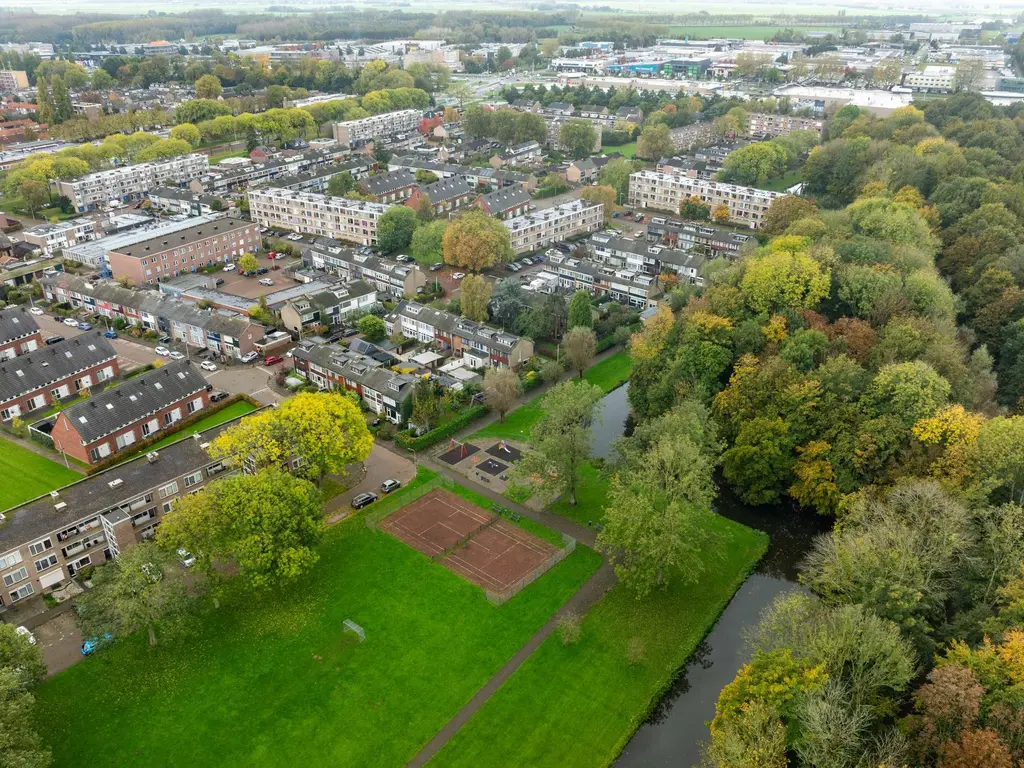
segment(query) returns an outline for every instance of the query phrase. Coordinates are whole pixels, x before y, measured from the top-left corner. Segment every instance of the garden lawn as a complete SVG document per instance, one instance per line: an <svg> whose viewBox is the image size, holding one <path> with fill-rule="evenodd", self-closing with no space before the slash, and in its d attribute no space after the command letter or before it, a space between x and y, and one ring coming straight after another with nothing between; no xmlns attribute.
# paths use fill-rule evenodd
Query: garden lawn
<svg viewBox="0 0 1024 768"><path fill-rule="evenodd" d="M605 145L602 151L602 154L607 155L618 153L622 154L626 158L630 159L635 158L637 141L634 141L626 144L617 146L611 145Z"/></svg>
<svg viewBox="0 0 1024 768"><path fill-rule="evenodd" d="M539 395L505 415L504 422L496 421L488 425L472 435L467 439L502 438L516 440L526 440L534 423L543 415L543 395ZM623 350L595 364L584 373L584 379L599 386L607 393L626 383L632 367L632 362L627 352Z"/></svg>
<svg viewBox="0 0 1024 768"><path fill-rule="evenodd" d="M239 591L201 619L196 636L150 649L143 633L125 639L48 680L36 691L38 724L53 750L54 765L85 764L102 755L103 764L161 766L403 766L598 567L601 557L583 546L505 605L493 607L480 589L383 532L366 528L361 513L327 530L317 566L291 585L260 597ZM362 625L367 639L362 645L342 629L345 618Z"/></svg>
<svg viewBox="0 0 1024 768"><path fill-rule="evenodd" d="M252 412L257 409L247 401L241 400L203 418L185 428L168 436L147 448L147 451L155 451L181 439L214 427L231 420Z"/></svg>
<svg viewBox="0 0 1024 768"><path fill-rule="evenodd" d="M82 479L83 475L69 469L54 461L39 455L6 438L0 438L0 477L5 478L0 484L0 510L5 510L30 500L75 481Z"/></svg>
<svg viewBox="0 0 1024 768"><path fill-rule="evenodd" d="M761 189L781 192L799 183L802 179L802 171L798 169L778 178L772 179L762 184L756 186Z"/></svg>
<svg viewBox="0 0 1024 768"><path fill-rule="evenodd" d="M710 629L729 600L767 548L767 536L716 515L712 524L726 539L706 555L704 576L694 585L673 584L667 591L657 591L641 601L619 584L592 609L583 622L581 640L566 648L554 632L433 759L430 767L486 768L490 766L573 767L605 766L611 764L679 669ZM626 650L634 637L643 645L643 660L630 666Z"/></svg>

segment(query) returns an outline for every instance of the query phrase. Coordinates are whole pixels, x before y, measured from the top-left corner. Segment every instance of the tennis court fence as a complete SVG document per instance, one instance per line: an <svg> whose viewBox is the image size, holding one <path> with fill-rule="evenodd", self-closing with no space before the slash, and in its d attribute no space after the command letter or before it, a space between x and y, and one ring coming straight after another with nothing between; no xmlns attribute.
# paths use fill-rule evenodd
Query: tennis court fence
<svg viewBox="0 0 1024 768"><path fill-rule="evenodd" d="M453 481L441 474L422 485L412 488L407 488L397 491L374 503L365 517L366 526L374 530L378 530L378 523L394 512L431 492L440 488L454 489L455 485Z"/></svg>
<svg viewBox="0 0 1024 768"><path fill-rule="evenodd" d="M566 534L562 534L562 548L556 552L553 556L533 569L530 573L526 574L502 590L497 592L485 589L486 597L491 603L498 606L502 605L575 551L577 540Z"/></svg>

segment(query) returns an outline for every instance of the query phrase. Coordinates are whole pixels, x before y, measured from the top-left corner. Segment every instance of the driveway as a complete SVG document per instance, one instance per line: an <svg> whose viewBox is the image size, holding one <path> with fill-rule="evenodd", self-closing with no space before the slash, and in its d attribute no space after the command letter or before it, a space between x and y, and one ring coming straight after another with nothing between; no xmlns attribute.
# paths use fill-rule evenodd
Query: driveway
<svg viewBox="0 0 1024 768"><path fill-rule="evenodd" d="M71 666L81 660L82 635L76 625L74 612L66 612L32 630L42 653L43 660L47 667L49 677Z"/></svg>
<svg viewBox="0 0 1024 768"><path fill-rule="evenodd" d="M416 464L410 460L375 444L370 455L364 463L366 474L358 484L334 498L328 503L326 511L331 522L335 522L346 517L351 510L350 501L360 493L370 491L381 495L380 487L384 480L391 478L398 480L404 485L411 481L416 475Z"/></svg>

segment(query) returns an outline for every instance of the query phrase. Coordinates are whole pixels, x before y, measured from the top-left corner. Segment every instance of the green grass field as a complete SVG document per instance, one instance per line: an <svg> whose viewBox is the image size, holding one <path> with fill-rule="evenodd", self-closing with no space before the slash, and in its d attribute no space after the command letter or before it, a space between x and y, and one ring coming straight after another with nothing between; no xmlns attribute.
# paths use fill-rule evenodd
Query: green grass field
<svg viewBox="0 0 1024 768"><path fill-rule="evenodd" d="M607 155L616 153L621 153L624 157L629 158L635 157L636 149L636 141L619 146L607 145L603 147L602 154Z"/></svg>
<svg viewBox="0 0 1024 768"><path fill-rule="evenodd" d="M688 37L692 39L740 38L756 40L768 40L778 32L787 28L779 26L683 26L675 25L670 27L670 34L674 37ZM808 27L794 26L793 30L803 32L836 32L836 29L821 27Z"/></svg>
<svg viewBox="0 0 1024 768"><path fill-rule="evenodd" d="M798 183L802 180L802 172L798 169L778 178L770 180L764 184L756 185L759 189L782 192Z"/></svg>
<svg viewBox="0 0 1024 768"><path fill-rule="evenodd" d="M438 768L486 768L492 766L585 767L610 765L660 695L708 631L767 547L768 536L717 516L712 523L725 540L705 556L705 570L699 582L689 585L677 583L642 600L618 585L585 617L580 642L566 648L554 632L429 764ZM643 647L643 660L632 665L627 661L627 649L634 637Z"/></svg>
<svg viewBox="0 0 1024 768"><path fill-rule="evenodd" d="M210 154L209 159L210 165L217 164L226 159L233 158L241 158L248 157L249 153L244 149L239 150L231 150Z"/></svg>
<svg viewBox="0 0 1024 768"><path fill-rule="evenodd" d="M330 766L347 765L396 767L405 764L598 567L601 556L582 547L505 605L497 608L487 601L483 591L383 532L369 530L360 514L330 529L319 549L320 562L296 583L262 596L239 592L222 603L222 607L201 618L198 633L190 639L149 650L144 634L133 636L55 676L36 691L38 723L54 752L54 765L77 765L101 755L103 764L162 766ZM358 644L341 627L350 618L366 629L366 643ZM420 483L433 474L421 470Z"/></svg>
<svg viewBox="0 0 1024 768"><path fill-rule="evenodd" d="M173 434L168 436L149 447L147 451L157 450L181 439L211 428L254 411L255 407L246 401L240 400L204 418Z"/></svg>
<svg viewBox="0 0 1024 768"><path fill-rule="evenodd" d="M529 435L530 429L543 414L543 395L534 398L506 415L504 422L496 421L473 434L470 438L501 438L519 440L525 440ZM615 389L627 380L632 367L632 362L627 352L623 350L605 359L593 366L585 372L584 379L601 387L606 393Z"/></svg>
<svg viewBox="0 0 1024 768"><path fill-rule="evenodd" d="M609 480L595 467L589 463L584 463L579 470L579 478L576 492L577 504L571 507L567 498L560 498L549 506L550 511L568 518L585 525L589 521L602 521L604 514L604 508L609 487Z"/></svg>
<svg viewBox="0 0 1024 768"><path fill-rule="evenodd" d="M0 510L5 510L30 500L75 481L82 479L83 475L43 456L37 454L6 438L0 438L0 477L5 478L0 484Z"/></svg>

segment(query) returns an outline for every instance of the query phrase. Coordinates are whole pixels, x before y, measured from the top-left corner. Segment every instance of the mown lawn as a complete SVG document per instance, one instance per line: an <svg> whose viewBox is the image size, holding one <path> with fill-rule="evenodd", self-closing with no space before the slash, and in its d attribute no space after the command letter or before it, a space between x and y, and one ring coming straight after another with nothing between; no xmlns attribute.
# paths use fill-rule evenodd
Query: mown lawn
<svg viewBox="0 0 1024 768"><path fill-rule="evenodd" d="M576 493L577 503L574 507L570 505L567 497L560 498L549 506L550 511L568 518L585 525L590 521L603 521L604 511L610 481L595 467L589 463L581 465L578 473L579 477Z"/></svg>
<svg viewBox="0 0 1024 768"><path fill-rule="evenodd" d="M431 767L485 768L489 766L584 767L610 765L659 696L708 631L768 545L767 536L718 516L712 523L725 539L704 557L705 572L699 582L690 585L676 584L641 601L619 584L584 618L581 641L566 648L554 632L430 763ZM630 665L626 651L634 638L643 647L643 660Z"/></svg>
<svg viewBox="0 0 1024 768"><path fill-rule="evenodd" d="M761 189L773 191L782 192L799 183L802 179L802 171L798 169L778 178L769 180L763 184L755 185Z"/></svg>
<svg viewBox="0 0 1024 768"><path fill-rule="evenodd" d="M37 692L39 726L53 750L55 765L85 764L102 755L102 764L161 766L400 766L406 763L597 568L601 557L583 547L502 607L491 606L481 590L383 532L369 530L360 514L330 529L319 551L319 563L296 583L262 596L238 593L222 603L222 607L201 618L196 636L150 650L143 635L130 637L48 680ZM346 618L363 626L367 640L361 645L341 629ZM422 471L419 483L432 474Z"/></svg>
<svg viewBox="0 0 1024 768"><path fill-rule="evenodd" d="M214 427L231 420L252 412L257 409L246 401L240 400L194 423L183 429L168 436L149 447L147 451L157 450L181 439Z"/></svg>
<svg viewBox="0 0 1024 768"><path fill-rule="evenodd" d="M617 146L609 145L602 146L602 154L608 155L616 153L620 153L627 158L631 158L635 157L636 151L636 141Z"/></svg>
<svg viewBox="0 0 1024 768"><path fill-rule="evenodd" d="M82 479L83 475L43 456L37 454L8 439L0 438L0 477L4 478L0 485L0 510L5 510L30 500L75 481Z"/></svg>

